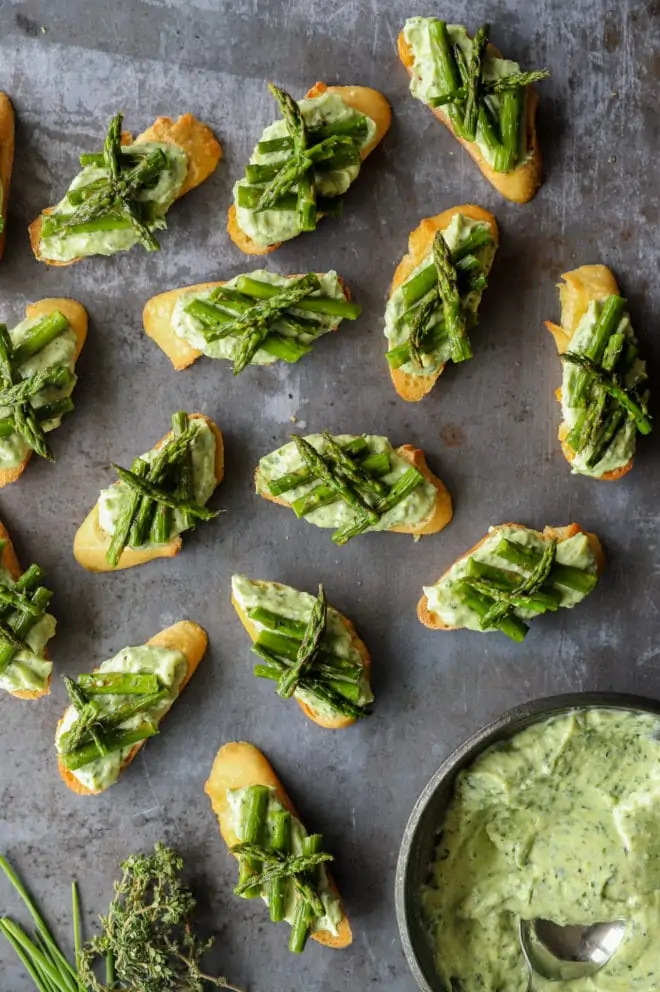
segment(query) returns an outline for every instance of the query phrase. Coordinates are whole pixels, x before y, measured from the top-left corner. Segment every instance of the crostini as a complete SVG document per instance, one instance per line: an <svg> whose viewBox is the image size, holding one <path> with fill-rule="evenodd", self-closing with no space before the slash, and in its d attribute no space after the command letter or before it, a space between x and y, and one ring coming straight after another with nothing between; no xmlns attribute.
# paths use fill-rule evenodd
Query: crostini
<svg viewBox="0 0 660 992"><path fill-rule="evenodd" d="M295 698L303 712L318 725L330 729L341 729L349 726L368 712L366 708L373 700L370 684L370 654L351 621L327 604L322 587L317 598L277 582L249 579L241 574L232 576L232 602L240 619L253 642L253 650L260 660L254 669L254 675L277 682L277 692L284 699Z"/></svg>
<svg viewBox="0 0 660 992"><path fill-rule="evenodd" d="M173 557L181 550L183 533L195 526L196 522L213 518L218 514L205 506L224 476L223 438L215 423L201 413L191 414L180 412L172 416L172 430L152 449L134 461L130 470L112 465L120 479L101 493L99 499L76 533L73 547L74 557L85 568L92 571L108 571L132 567L160 557Z"/></svg>
<svg viewBox="0 0 660 992"><path fill-rule="evenodd" d="M168 356L176 370L184 369L202 355L233 361L235 376L249 364L269 365L280 360L293 364L310 352L315 341L324 334L337 329L343 319L355 320L362 309L350 300L349 291L335 271L301 276L282 276L263 269L233 277L229 282L210 282L168 291L149 300L144 308L143 321L145 331Z"/></svg>
<svg viewBox="0 0 660 992"><path fill-rule="evenodd" d="M111 120L103 152L80 155L82 170L72 181L64 197L57 205L45 209L29 228L31 245L36 258L51 265L69 265L91 255L109 255L128 250L140 242L147 251L158 250L160 246L154 232L166 228L166 214L173 202L204 181L215 169L222 155L222 149L209 128L190 114L183 115L175 121L163 116L134 140L128 132L122 132L122 115L118 114Z"/></svg>
<svg viewBox="0 0 660 992"><path fill-rule="evenodd" d="M405 444L395 449L387 438L374 435L331 435L327 433L305 436L291 435L291 442L261 458L255 474L256 493L264 498L290 508L300 517L319 527L335 529L331 539L339 546L367 531L389 531L419 536L440 532L450 521L453 513L451 497L444 485L428 468L423 451Z"/></svg>
<svg viewBox="0 0 660 992"><path fill-rule="evenodd" d="M53 456L46 434L60 426L63 416L75 408L71 396L76 382L75 365L86 340L88 321L85 308L75 300L49 297L26 306L26 319L10 330L0 324L0 488L16 481L23 473L33 453L53 461Z"/></svg>
<svg viewBox="0 0 660 992"><path fill-rule="evenodd" d="M0 522L0 628L0 688L20 699L33 700L49 693L53 664L48 658L47 643L55 635L56 619L45 611L52 596L51 591L41 585L45 572L35 563L23 572L10 537L4 525Z"/></svg>
<svg viewBox="0 0 660 992"><path fill-rule="evenodd" d="M434 630L455 630L461 628L485 632L499 631L515 642L521 642L527 634L529 621L545 612L574 607L592 592L604 567L604 554L598 537L575 524L559 528L547 527L540 532L519 524L510 523L491 527L487 535L448 569L438 581L425 589L416 612L421 623Z"/></svg>
<svg viewBox="0 0 660 992"><path fill-rule="evenodd" d="M6 231L5 233L10 188L14 157L14 137L15 127L13 107L6 93L0 92L0 260L4 251Z"/></svg>
<svg viewBox="0 0 660 992"><path fill-rule="evenodd" d="M362 162L384 137L391 123L391 110L384 96L373 89L359 86L329 86L318 81L303 100L297 101L281 89L269 83L269 88L279 105L283 117L266 128L253 152L244 177L234 185L234 201L229 210L227 229L232 240L245 254L260 255L273 251L284 241L316 228L318 220L324 216L336 216L341 213L343 195L357 178Z"/></svg>
<svg viewBox="0 0 660 992"><path fill-rule="evenodd" d="M499 241L498 225L492 214L475 205L463 205L451 208L436 216L424 219L410 235L408 251L395 270L385 314L385 334L389 347L386 357L394 386L400 397L409 402L419 401L430 391L449 361L459 362L473 357L468 332L476 324L478 310Z"/></svg>
<svg viewBox="0 0 660 992"><path fill-rule="evenodd" d="M604 481L616 481L632 469L637 433L649 434L652 426L647 408L648 398L646 364L639 356L638 342L632 327L626 301L620 295L618 286L612 272L604 265L586 265L564 274L559 288L561 307L561 326L548 321L544 324L553 336L563 365L562 386L555 392L563 414L558 434L562 450L574 473L587 475Z"/></svg>
<svg viewBox="0 0 660 992"><path fill-rule="evenodd" d="M352 943L352 932L340 898L326 865L332 858L323 852L321 834L307 834L290 799L265 756L252 743L232 742L223 746L217 754L205 789L218 820L221 834L230 851L239 861L239 881L234 892L245 898L261 896L268 906L272 922L288 921L292 928L288 949L296 953L303 950L308 936L326 946L342 949Z"/></svg>
<svg viewBox="0 0 660 992"><path fill-rule="evenodd" d="M124 648L89 674L80 675L77 680L64 679L71 702L58 725L56 735L56 747L59 772L66 785L80 795L97 795L113 785L135 757L146 741L158 733L161 722L196 670L205 653L208 639L204 630L194 622L182 620L156 634L145 645Z"/></svg>
<svg viewBox="0 0 660 992"><path fill-rule="evenodd" d="M522 72L516 62L504 58L488 40L489 26L484 24L471 39L464 26L447 24L438 18L412 17L406 21L397 43L399 56L411 79L410 88L412 95L427 105L441 123L445 124L477 164L485 178L505 197L513 202L524 203L532 199L542 181L542 163L536 128L538 97L531 84L550 76L547 70Z"/></svg>

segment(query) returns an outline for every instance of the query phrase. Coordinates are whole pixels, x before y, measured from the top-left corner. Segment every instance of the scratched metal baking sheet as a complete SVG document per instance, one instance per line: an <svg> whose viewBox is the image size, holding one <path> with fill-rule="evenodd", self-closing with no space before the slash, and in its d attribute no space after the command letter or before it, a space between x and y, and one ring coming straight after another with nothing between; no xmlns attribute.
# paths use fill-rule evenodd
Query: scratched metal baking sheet
<svg viewBox="0 0 660 992"><path fill-rule="evenodd" d="M0 0L0 88L11 94L17 113L16 158L5 259L0 267L0 320L19 321L26 302L49 295L74 296L90 310L90 334L79 364L76 409L55 436L56 465L34 460L20 482L0 494L0 510L25 564L34 558L47 569L59 625L52 647L57 674L79 672L183 616L199 621L210 633L211 650L162 730L116 786L99 798L76 798L57 776L52 743L66 694L56 676L51 697L36 704L0 699L0 846L27 875L59 930L68 922L68 885L73 874L81 880L88 923L107 906L119 859L162 838L181 850L202 898L204 925L217 932L216 966L253 992L343 992L374 987L403 992L413 989L397 938L393 901L394 863L407 815L421 787L454 745L504 708L546 693L599 688L657 694L660 678L656 438L643 441L634 472L613 486L570 476L556 442L558 362L541 320L559 315L554 284L561 272L580 263L606 261L619 277L652 369L658 367L658 115L660 16L657 3L565 0L433 3L228 0ZM234 381L227 365L204 360L180 374L141 331L141 309L147 297L172 287L234 275L255 266L230 243L224 227L231 187L274 107L264 83L273 78L300 96L316 80L368 84L386 92L394 112L392 129L345 200L345 217L286 245L267 260L277 272L338 268L365 309L360 320L319 343L312 356L292 368L250 369ZM191 111L213 127L225 151L216 175L174 207L160 255L140 252L48 269L32 260L25 229L40 208L57 200L74 172L79 151L97 149L110 116L120 107L135 134L159 115ZM354 945L341 954L312 945L300 959L287 955L285 930L268 924L262 905L233 898L234 872L202 788L218 745L238 737L252 740L268 754L311 827L324 832L355 932ZM474 26L490 19L494 44L528 67L549 65L554 79L542 85L540 131L546 162L546 184L530 206L505 203L425 108L411 98L394 43L406 15L435 14ZM369 535L337 550L329 536L253 495L251 477L259 456L286 441L294 422L299 429L381 433L422 447L455 496L455 520L445 532L416 544L405 536ZM383 357L382 312L393 269L420 218L461 202L477 202L496 213L503 239L484 304L472 362L445 373L430 398L408 406L393 393ZM597 593L578 610L538 620L522 647L495 635L431 633L416 623L415 606L422 584L431 582L491 524L510 520L541 527L576 520L602 535L610 564ZM165 432L171 411L183 407L213 415L226 436L227 475L215 501L228 512L187 538L180 557L113 575L86 574L71 558L72 535L109 477L109 460L126 464ZM373 651L375 716L346 732L327 733L275 698L271 686L252 679L247 639L229 603L230 575L236 570L310 589L323 580L331 602L353 619ZM0 986L4 992L26 992L31 987L5 946L0 945ZM0 910L19 909L6 884L0 880Z"/></svg>

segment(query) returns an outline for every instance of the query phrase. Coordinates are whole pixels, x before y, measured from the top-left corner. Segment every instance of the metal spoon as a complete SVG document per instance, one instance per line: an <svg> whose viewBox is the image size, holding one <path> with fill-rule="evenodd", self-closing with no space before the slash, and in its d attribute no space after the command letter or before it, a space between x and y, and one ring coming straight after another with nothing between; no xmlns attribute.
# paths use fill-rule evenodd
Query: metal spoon
<svg viewBox="0 0 660 992"><path fill-rule="evenodd" d="M550 982L567 981L592 976L608 963L618 949L625 934L626 924L623 920L606 923L597 923L589 926L571 925L563 926L543 919L523 920L519 921L519 940L530 974L527 992L534 992L535 977L539 977Z"/></svg>

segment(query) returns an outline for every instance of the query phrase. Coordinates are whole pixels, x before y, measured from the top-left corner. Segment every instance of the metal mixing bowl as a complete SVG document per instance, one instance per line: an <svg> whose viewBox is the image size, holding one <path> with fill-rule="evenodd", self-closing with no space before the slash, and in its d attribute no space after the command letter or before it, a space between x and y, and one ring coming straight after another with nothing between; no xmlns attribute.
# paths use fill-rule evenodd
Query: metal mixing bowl
<svg viewBox="0 0 660 992"><path fill-rule="evenodd" d="M435 971L432 949L422 918L420 896L423 885L428 881L429 870L440 835L447 807L452 797L457 774L472 763L487 748L518 733L533 724L563 713L591 708L619 709L660 715L660 701L639 696L609 692L583 692L550 697L529 702L507 712L474 734L451 754L438 769L420 795L413 809L405 830L398 859L395 884L396 913L403 946L409 965L422 992L449 992L441 982Z"/></svg>

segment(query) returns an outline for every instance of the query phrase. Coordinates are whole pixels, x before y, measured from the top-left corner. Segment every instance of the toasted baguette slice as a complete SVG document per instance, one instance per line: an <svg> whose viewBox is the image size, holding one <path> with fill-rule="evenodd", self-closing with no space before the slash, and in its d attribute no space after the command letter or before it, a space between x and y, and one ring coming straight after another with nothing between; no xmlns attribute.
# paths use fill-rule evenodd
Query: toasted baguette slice
<svg viewBox="0 0 660 992"><path fill-rule="evenodd" d="M295 700L307 717L322 727L328 729L343 729L355 723L355 719L340 714L330 717L315 710L303 700L296 698ZM371 660L369 652L366 646L359 636L353 623L339 612L335 611L343 625L351 636L351 640L363 663L365 676L369 681L371 668ZM258 638L258 630L248 616L242 609L232 593L231 600L238 616L253 642ZM281 583L252 580L253 584L264 586L273 585L283 587Z"/></svg>
<svg viewBox="0 0 660 992"><path fill-rule="evenodd" d="M391 108L382 93L371 88L359 86L328 86L322 82L317 82L306 94L307 98L313 98L329 92L338 94L346 105L371 118L376 123L376 132L372 141L361 150L361 159L365 159L381 141L389 129L391 122ZM262 255L270 253L280 247L281 242L266 246L261 245L251 239L239 226L236 208L234 204L229 207L227 230L231 239L242 252L252 255Z"/></svg>
<svg viewBox="0 0 660 992"><path fill-rule="evenodd" d="M20 564L9 534L4 525L0 521L0 541L6 542L2 549L2 556L1 561L2 565L9 573L15 582L21 576L23 571ZM41 697L50 694L50 686L52 679L51 675L46 686L43 690L6 690L12 695L18 698L26 700L33 700ZM46 650L43 655L48 659L48 651Z"/></svg>
<svg viewBox="0 0 660 992"><path fill-rule="evenodd" d="M561 307L561 326L549 321L545 321L545 327L553 335L559 356L564 354L569 348L573 334L592 301L604 299L611 295L620 295L619 287L611 271L604 265L596 264L581 266L562 275L563 283L558 285ZM566 441L569 430L567 423L561 422L558 435L565 458L570 464L576 455ZM595 478L605 481L615 481L628 473L633 465L632 457L626 465ZM554 393L561 405L561 387Z"/></svg>
<svg viewBox="0 0 660 992"><path fill-rule="evenodd" d="M188 112L174 121L167 117L159 117L150 127L135 138L135 143L148 142L173 143L188 154L188 167L185 181L178 194L179 198L201 183L213 173L222 156L222 148L210 129ZM49 259L43 256L40 250L42 215L52 213L54 207L44 208L41 215L32 222L29 227L30 241L34 255L39 260L54 266L66 266L82 260L83 256L64 261ZM122 132L122 145L134 143L130 132Z"/></svg>
<svg viewBox="0 0 660 992"><path fill-rule="evenodd" d="M395 449L396 453L416 468L437 490L436 502L432 512L427 519L414 525L403 524L388 528L388 532L410 534L422 536L437 533L446 527L452 519L453 511L451 496L444 484L438 477L433 474L427 464L424 452L411 445L403 445ZM290 509L289 504L284 500L269 493L258 466L254 477L257 491L263 498Z"/></svg>
<svg viewBox="0 0 660 992"><path fill-rule="evenodd" d="M450 208L435 216L423 219L417 227L409 234L408 252L402 259L395 271L389 294L390 298L399 287L409 279L413 271L424 261L431 249L436 232L447 228L456 214L462 214L474 220L486 223L490 228L496 248L499 244L499 230L496 220L491 213L476 205L467 204ZM409 402L417 402L429 393L446 366L444 365L431 375L415 375L390 367L390 375L396 391L401 398Z"/></svg>
<svg viewBox="0 0 660 992"><path fill-rule="evenodd" d="M529 158L510 172L499 172L493 169L484 157L476 141L470 142L457 135L449 118L442 107L430 108L437 119L446 126L474 160L485 177L504 197L516 203L524 204L533 198L542 182L542 158L536 128L536 114L538 106L538 95L531 85L527 90L526 111L527 145L530 151ZM397 42L398 54L410 77L413 75L414 57L412 49L401 30ZM487 49L491 56L501 58L501 54L490 42Z"/></svg>
<svg viewBox="0 0 660 992"><path fill-rule="evenodd" d="M111 539L100 526L97 502L83 522L74 537L73 552L78 563L88 570L99 572L114 571L139 565L157 558L169 558L178 554L182 546L182 536L178 535L162 546L141 549L125 548L115 569L109 564L105 556ZM206 422L216 437L215 473L218 484L222 481L224 473L224 450L222 434L214 422L201 413L190 414L191 419L200 419ZM171 437L171 430L155 446L159 448Z"/></svg>
<svg viewBox="0 0 660 992"><path fill-rule="evenodd" d="M168 291L148 300L143 311L143 324L145 332L162 350L170 360L175 370L179 371L188 367L204 354L174 332L172 325L172 317L176 304L181 296L190 292L199 293L224 285L223 280L198 284ZM339 280L348 301L351 297L348 288L339 276Z"/></svg>
<svg viewBox="0 0 660 992"><path fill-rule="evenodd" d="M204 629L195 622L182 620L154 635L147 643L151 646L179 651L185 656L187 663L187 672L179 688L179 696L196 670L206 651L208 638ZM61 777L70 790L81 795L96 795L102 793L105 789L90 790L77 779L73 773L64 766L58 754L58 769ZM134 745L121 766L120 775L130 765L146 742L142 741ZM58 723L58 730L64 719L64 715Z"/></svg>
<svg viewBox="0 0 660 992"><path fill-rule="evenodd" d="M3 254L5 243L7 214L10 188L14 157L15 131L14 114L12 105L6 93L0 92L0 183L2 190L2 202L0 212L4 225L3 230L0 234L0 260Z"/></svg>
<svg viewBox="0 0 660 992"><path fill-rule="evenodd" d="M586 531L577 524L573 524L558 528L546 526L542 533L547 540L555 540L560 543L580 533L585 533L595 557L598 575L602 574L605 563L605 557L600 540L594 533ZM418 602L417 611L418 618L423 625L433 630L451 630L460 629L444 623L438 615L429 610L428 598L424 594ZM470 557L486 540L491 535L486 535L475 545L458 558L457 561ZM526 529L523 525L513 523L501 524L500 527ZM452 565L444 574L451 570Z"/></svg>
<svg viewBox="0 0 660 992"><path fill-rule="evenodd" d="M73 360L77 361L86 340L88 325L88 317L85 308L77 301L65 298L48 298L26 305L26 318L33 319L44 317L55 311L60 311L67 319L77 338L77 346ZM0 468L0 489L16 481L23 474L33 452L29 450L22 461L16 466L9 468Z"/></svg>
<svg viewBox="0 0 660 992"><path fill-rule="evenodd" d="M229 849L241 841L233 829L233 818L227 798L227 791L257 785L263 785L274 789L278 801L296 818L301 819L266 757L253 744L246 742L230 742L221 747L216 756L205 789L218 820L221 834ZM311 934L313 939L328 947L342 948L352 944L352 930L342 906L342 916L336 936L329 931L320 930ZM338 895L336 887L328 871L327 876L333 892Z"/></svg>

